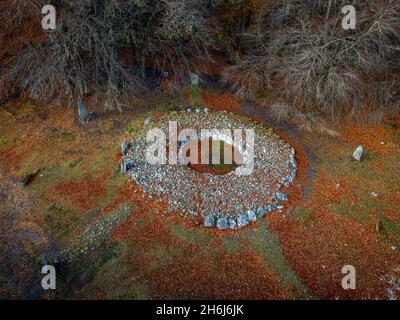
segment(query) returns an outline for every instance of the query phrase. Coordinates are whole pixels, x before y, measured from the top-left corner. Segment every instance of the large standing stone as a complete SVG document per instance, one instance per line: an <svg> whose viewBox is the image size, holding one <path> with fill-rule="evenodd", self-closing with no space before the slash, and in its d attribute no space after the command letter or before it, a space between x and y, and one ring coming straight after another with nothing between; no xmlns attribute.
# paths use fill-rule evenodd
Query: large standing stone
<svg viewBox="0 0 400 320"><path fill-rule="evenodd" d="M354 157L352 158L358 161L361 161L361 159L364 153L364 149L362 145L361 145L357 147L354 152L352 157Z"/></svg>
<svg viewBox="0 0 400 320"><path fill-rule="evenodd" d="M121 173L125 174L126 173L131 169L134 167L134 162L131 160L127 160L124 158L123 157L121 164Z"/></svg>
<svg viewBox="0 0 400 320"><path fill-rule="evenodd" d="M122 142L121 149L122 155L126 155L127 152L129 148L129 141L126 141L126 140Z"/></svg>
<svg viewBox="0 0 400 320"><path fill-rule="evenodd" d="M89 111L86 106L85 102L81 99L80 98L77 102L78 114L81 121L86 122L87 122L91 120L94 118L94 114L90 112Z"/></svg>
<svg viewBox="0 0 400 320"><path fill-rule="evenodd" d="M190 84L193 86L198 86L199 84L199 80L200 80L198 75L193 73L191 73L190 76Z"/></svg>

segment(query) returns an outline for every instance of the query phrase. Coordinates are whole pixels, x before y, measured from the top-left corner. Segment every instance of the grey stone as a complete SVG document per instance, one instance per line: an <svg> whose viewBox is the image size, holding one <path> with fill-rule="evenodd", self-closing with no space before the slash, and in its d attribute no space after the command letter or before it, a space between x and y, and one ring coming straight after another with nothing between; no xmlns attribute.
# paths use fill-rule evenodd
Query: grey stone
<svg viewBox="0 0 400 320"><path fill-rule="evenodd" d="M215 215L207 215L204 220L204 226L207 227L215 227L217 222L217 219Z"/></svg>
<svg viewBox="0 0 400 320"><path fill-rule="evenodd" d="M150 118L146 118L148 119L145 119L144 123L147 125L154 122L154 119Z"/></svg>
<svg viewBox="0 0 400 320"><path fill-rule="evenodd" d="M244 227L249 223L248 216L247 214L241 214L243 215L239 215L237 218L238 227L240 228Z"/></svg>
<svg viewBox="0 0 400 320"><path fill-rule="evenodd" d="M267 212L267 208L264 206L262 206L258 208L257 211L257 216L260 218L264 216L265 216L265 215Z"/></svg>
<svg viewBox="0 0 400 320"><path fill-rule="evenodd" d="M277 192L276 195L277 199L281 201L288 201L288 196L286 194L279 192Z"/></svg>
<svg viewBox="0 0 400 320"><path fill-rule="evenodd" d="M86 106L85 102L81 99L80 98L77 102L78 112L79 117L81 121L86 122L87 122L93 119L94 117L94 113L89 112L89 111Z"/></svg>
<svg viewBox="0 0 400 320"><path fill-rule="evenodd" d="M200 79L198 75L193 73L191 73L190 76L190 84L193 86L198 86L199 84Z"/></svg>
<svg viewBox="0 0 400 320"><path fill-rule="evenodd" d="M223 217L222 217L217 220L217 228L221 230L223 230L228 229L230 225L228 219L229 218Z"/></svg>
<svg viewBox="0 0 400 320"><path fill-rule="evenodd" d="M290 182L286 181L284 184L285 187L288 188L290 187Z"/></svg>
<svg viewBox="0 0 400 320"><path fill-rule="evenodd" d="M125 141L127 140L123 141L121 147L121 151L123 155L127 155L126 154L129 148L129 141Z"/></svg>
<svg viewBox="0 0 400 320"><path fill-rule="evenodd" d="M123 159L121 163L121 173L123 174L127 173L126 167L124 159Z"/></svg>
<svg viewBox="0 0 400 320"><path fill-rule="evenodd" d="M352 158L358 161L361 161L362 157L364 153L364 149L361 145L357 147L354 152L352 157L354 157Z"/></svg>
<svg viewBox="0 0 400 320"><path fill-rule="evenodd" d="M253 222L257 220L257 217L255 212L251 210L248 210L247 212L248 220Z"/></svg>
<svg viewBox="0 0 400 320"><path fill-rule="evenodd" d="M238 225L236 220L237 219L232 217L230 218L229 219L229 227L234 230L237 229Z"/></svg>
<svg viewBox="0 0 400 320"><path fill-rule="evenodd" d="M126 173L133 168L135 164L134 163L132 160L127 160L124 158L122 159L121 168L121 173Z"/></svg>
<svg viewBox="0 0 400 320"><path fill-rule="evenodd" d="M287 181L290 183L292 183L294 180L295 179L292 174L289 174L287 177Z"/></svg>

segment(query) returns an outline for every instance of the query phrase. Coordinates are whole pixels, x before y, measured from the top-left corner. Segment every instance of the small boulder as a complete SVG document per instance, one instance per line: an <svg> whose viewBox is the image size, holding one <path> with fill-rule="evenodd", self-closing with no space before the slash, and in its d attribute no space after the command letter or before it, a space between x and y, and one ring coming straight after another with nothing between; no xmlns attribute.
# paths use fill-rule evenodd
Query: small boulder
<svg viewBox="0 0 400 320"><path fill-rule="evenodd" d="M229 226L231 229L236 230L238 226L237 223L236 218L231 217L230 219L229 217Z"/></svg>
<svg viewBox="0 0 400 320"><path fill-rule="evenodd" d="M362 147L361 145L357 147L354 152L352 158L353 156L353 159L357 161L361 161L362 157L364 154L364 150L363 145Z"/></svg>
<svg viewBox="0 0 400 320"><path fill-rule="evenodd" d="M221 230L223 230L228 229L230 225L229 222L228 218L224 217L222 217L217 220L217 228Z"/></svg>
<svg viewBox="0 0 400 320"><path fill-rule="evenodd" d="M258 208L256 214L257 212L257 216L260 218L264 216L265 216L265 215L267 212L267 208L264 206L262 206Z"/></svg>
<svg viewBox="0 0 400 320"><path fill-rule="evenodd" d="M248 216L247 214L241 214L243 215L239 215L237 219L238 227L240 228L244 227L249 223Z"/></svg>
<svg viewBox="0 0 400 320"><path fill-rule="evenodd" d="M279 192L276 193L276 198L281 201L288 201L288 196L286 194Z"/></svg>
<svg viewBox="0 0 400 320"><path fill-rule="evenodd" d="M284 184L285 187L288 188L290 187L290 182L286 181Z"/></svg>
<svg viewBox="0 0 400 320"><path fill-rule="evenodd" d="M217 220L216 216L212 215L207 215L205 218L204 222L204 226L207 227L215 227L216 225Z"/></svg>
<svg viewBox="0 0 400 320"><path fill-rule="evenodd" d="M287 179L287 183L289 183L289 186L294 180L294 176L293 178L292 174L290 174L285 178Z"/></svg>
<svg viewBox="0 0 400 320"><path fill-rule="evenodd" d="M160 75L161 78L169 78L173 75L171 73L166 71L162 71Z"/></svg>
<svg viewBox="0 0 400 320"><path fill-rule="evenodd" d="M276 208L274 205L270 204L269 203L266 207L266 208L268 212L269 213L273 212Z"/></svg>
<svg viewBox="0 0 400 320"><path fill-rule="evenodd" d="M144 124L147 125L154 122L154 119L150 118L146 118L148 119L145 119Z"/></svg>
<svg viewBox="0 0 400 320"><path fill-rule="evenodd" d="M257 217L255 212L251 210L248 210L247 212L248 220L253 222L257 220Z"/></svg>

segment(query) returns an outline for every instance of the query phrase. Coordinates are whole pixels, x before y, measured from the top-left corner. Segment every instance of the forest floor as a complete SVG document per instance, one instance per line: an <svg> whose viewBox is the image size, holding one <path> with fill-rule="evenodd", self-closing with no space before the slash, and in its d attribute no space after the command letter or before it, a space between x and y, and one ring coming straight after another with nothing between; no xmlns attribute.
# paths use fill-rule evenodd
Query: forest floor
<svg viewBox="0 0 400 320"><path fill-rule="evenodd" d="M0 297L104 299L215 299L367 299L400 297L400 120L392 119L379 126L348 123L339 128L340 137L333 137L299 130L293 125L272 121L264 110L236 99L230 93L206 88L191 88L187 94L173 98L157 98L133 103L122 113L100 113L96 120L85 125L79 123L75 108L62 109L28 102L12 103L0 107ZM164 204L148 197L120 172L121 144L127 132L132 133L148 117L156 117L157 113L187 104L200 105L247 114L270 126L295 147L299 165L299 176L290 191L289 202L283 212L276 212L241 230L224 232L193 225L183 218L169 215ZM49 262L65 248L74 259L69 269L62 272L55 291L45 292L40 289L40 261L46 258ZM357 273L357 290L344 290L341 285L343 265L354 265ZM352 151L360 144L366 148L367 154L362 162L352 161ZM19 184L25 176L41 169L28 187L24 188ZM120 208L129 203L133 211L126 217ZM80 244L86 240L88 244L81 249Z"/></svg>

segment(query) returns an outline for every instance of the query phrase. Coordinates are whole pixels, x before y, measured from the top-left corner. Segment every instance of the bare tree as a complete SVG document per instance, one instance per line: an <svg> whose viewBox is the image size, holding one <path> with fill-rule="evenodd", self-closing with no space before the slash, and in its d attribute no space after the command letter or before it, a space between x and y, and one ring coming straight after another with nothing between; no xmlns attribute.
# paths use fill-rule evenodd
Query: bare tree
<svg viewBox="0 0 400 320"><path fill-rule="evenodd" d="M231 82L238 94L249 97L266 97L271 89L278 89L282 97L291 100L294 106L306 112L313 112L334 117L341 114L350 114L367 108L371 113L380 111L385 107L399 107L395 103L395 87L398 82L400 51L400 2L392 0L382 0L350 1L357 10L357 30L345 30L340 26L343 16L341 10L344 5L348 5L349 1L330 0L326 1L296 0L292 1L278 0L269 2L264 8L266 13L260 32L256 34L257 44L253 49L247 52L242 60L226 72L226 79Z"/></svg>
<svg viewBox="0 0 400 320"><path fill-rule="evenodd" d="M140 95L146 88L145 69L147 63L164 70L169 68L171 72L182 75L195 67L190 61L193 56L199 55L204 58L208 58L208 49L210 45L210 26L206 23L208 6L204 3L199 3L193 0L180 1L152 0L54 0L57 10L57 28L53 31L35 30L40 38L23 42L19 49L15 51L10 48L0 56L6 64L1 74L2 88L18 87L34 99L51 100L57 97L68 98L70 102L78 96L91 92L105 94L105 107L121 109L121 99ZM9 28L16 38L26 39L26 28L18 29L18 25L25 25L27 20L34 20L40 26L42 0L36 2L23 0L7 0L3 9L11 24ZM122 48L128 48L129 59L124 59L121 53ZM130 60L129 65L123 60Z"/></svg>

